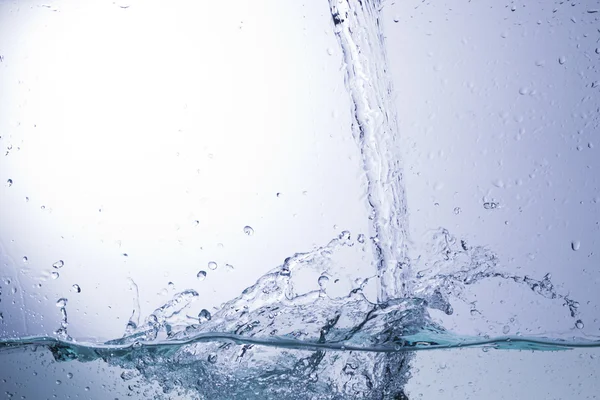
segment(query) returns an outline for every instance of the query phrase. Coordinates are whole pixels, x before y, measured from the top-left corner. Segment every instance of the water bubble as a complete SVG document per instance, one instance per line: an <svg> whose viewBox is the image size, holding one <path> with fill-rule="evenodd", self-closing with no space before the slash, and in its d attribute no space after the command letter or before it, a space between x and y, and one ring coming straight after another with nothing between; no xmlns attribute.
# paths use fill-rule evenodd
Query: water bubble
<svg viewBox="0 0 600 400"><path fill-rule="evenodd" d="M211 314L208 310L204 309L202 309L198 315L198 318L201 323L204 322L210 321L211 319Z"/></svg>
<svg viewBox="0 0 600 400"><path fill-rule="evenodd" d="M80 293L81 291L81 289L79 285L75 284L73 284L71 290L76 293Z"/></svg>
<svg viewBox="0 0 600 400"><path fill-rule="evenodd" d="M245 226L243 229L243 231L246 235L251 236L254 234L254 231L252 227L250 226Z"/></svg>
<svg viewBox="0 0 600 400"><path fill-rule="evenodd" d="M51 273L51 278L54 280L58 279L60 275L59 274L59 273L54 271L54 272Z"/></svg>
<svg viewBox="0 0 600 400"><path fill-rule="evenodd" d="M52 267L56 269L59 269L63 267L64 266L64 262L63 260L59 260L51 265L53 266Z"/></svg>
<svg viewBox="0 0 600 400"><path fill-rule="evenodd" d="M210 353L208 357L208 362L212 364L215 364L217 361L217 355L214 353Z"/></svg>
<svg viewBox="0 0 600 400"><path fill-rule="evenodd" d="M198 280L203 281L206 279L207 273L203 270L202 270L198 272L197 275Z"/></svg>
<svg viewBox="0 0 600 400"><path fill-rule="evenodd" d="M212 270L216 270L218 266L216 262L212 261L211 260L208 264L208 268Z"/></svg>
<svg viewBox="0 0 600 400"><path fill-rule="evenodd" d="M582 320L577 320L575 324L576 328L579 329L583 329L584 327L584 322L583 324Z"/></svg>
<svg viewBox="0 0 600 400"><path fill-rule="evenodd" d="M498 203L494 202L484 202L483 207L487 210L496 209L498 207Z"/></svg>
<svg viewBox="0 0 600 400"><path fill-rule="evenodd" d="M9 187L11 187L13 183L13 180L12 179L8 179L6 185Z"/></svg>
<svg viewBox="0 0 600 400"><path fill-rule="evenodd" d="M329 278L327 276L323 275L318 278L318 283L322 290L324 290L325 289L328 282L329 282Z"/></svg>
<svg viewBox="0 0 600 400"><path fill-rule="evenodd" d="M361 233L361 234L358 235L357 240L361 244L365 242L365 235Z"/></svg>
<svg viewBox="0 0 600 400"><path fill-rule="evenodd" d="M580 241L576 240L571 242L571 247L573 251L578 251L580 249L581 245Z"/></svg>
<svg viewBox="0 0 600 400"><path fill-rule="evenodd" d="M459 215L461 212L461 208L459 207L455 207L454 209L454 213L455 215Z"/></svg>
<svg viewBox="0 0 600 400"><path fill-rule="evenodd" d="M67 304L68 300L65 298L59 298L61 299L57 300L56 305L57 307L64 308Z"/></svg>

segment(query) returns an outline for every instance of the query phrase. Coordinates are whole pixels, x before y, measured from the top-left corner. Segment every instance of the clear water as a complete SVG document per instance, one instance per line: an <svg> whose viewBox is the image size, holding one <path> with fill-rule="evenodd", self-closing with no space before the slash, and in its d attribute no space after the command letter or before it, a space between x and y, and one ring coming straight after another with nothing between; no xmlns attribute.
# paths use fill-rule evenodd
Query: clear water
<svg viewBox="0 0 600 400"><path fill-rule="evenodd" d="M197 315L189 315L187 311L200 294L191 289L182 291L148 316L141 317L137 298L122 337L102 343L81 341L69 335L68 298L61 298L56 304L63 320L53 337L27 337L0 340L0 350L48 348L57 361L82 362L98 360L127 369L121 379L134 382L131 389L140 396L160 396L151 389L156 382L166 397L179 394L193 398L220 399L244 398L329 399L343 398L386 399L406 399L403 389L410 376L410 362L416 351L475 346L498 349L557 350L580 347L600 347L598 338L572 335L573 326L580 330L585 322L579 319L577 300L555 288L551 276L529 277L504 273L494 251L480 246L472 246L442 228L432 233L428 254L413 258L408 238L407 213L396 119L390 96L391 91L383 39L378 20L380 3L355 0L330 0L331 17L343 56L347 91L351 99L353 119L352 133L362 156L361 162L367 181L371 228L368 238L345 231L320 248L292 255L215 312L202 311ZM464 294L475 284L487 280L500 281L534 293L570 317L572 325L564 327L567 333L548 336L528 336L506 330L504 335L463 336L453 332L431 318L433 311L452 315L454 302L466 302ZM350 292L340 296L329 295L328 288L334 277L320 276L318 290L300 291L302 274L307 271L325 271L343 252L372 245L376 256L377 274L357 283ZM377 286L377 301L371 301L363 294L364 286L374 282ZM497 208L497 203L484 203L486 209ZM206 270L198 271L198 279L205 279ZM246 225L244 233L252 236L253 229ZM65 264L60 259L53 267L59 269Z"/></svg>

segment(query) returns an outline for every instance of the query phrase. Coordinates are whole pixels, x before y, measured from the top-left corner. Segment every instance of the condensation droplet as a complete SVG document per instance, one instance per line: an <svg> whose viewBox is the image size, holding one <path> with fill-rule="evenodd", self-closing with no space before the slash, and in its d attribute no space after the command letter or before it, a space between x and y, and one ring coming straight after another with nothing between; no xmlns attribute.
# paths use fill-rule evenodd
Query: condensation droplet
<svg viewBox="0 0 600 400"><path fill-rule="evenodd" d="M51 276L53 280L54 280L58 279L60 275L59 274L59 273L54 271L54 272L51 273Z"/></svg>
<svg viewBox="0 0 600 400"><path fill-rule="evenodd" d="M68 300L65 298L59 298L61 299L57 300L56 305L57 307L64 308L67 304Z"/></svg>
<svg viewBox="0 0 600 400"><path fill-rule="evenodd" d="M584 322L583 324L582 320L577 320L575 324L576 328L579 329L583 329L584 327Z"/></svg>
<svg viewBox="0 0 600 400"><path fill-rule="evenodd" d="M26 263L28 262L28 258L27 256L23 256L22 261L24 262L22 263Z"/></svg>
<svg viewBox="0 0 600 400"><path fill-rule="evenodd" d="M202 270L198 272L197 275L198 280L203 281L206 279L207 273L204 271Z"/></svg>
<svg viewBox="0 0 600 400"><path fill-rule="evenodd" d="M522 95L528 95L530 92L529 88L525 87L521 87L519 90L519 94Z"/></svg>
<svg viewBox="0 0 600 400"><path fill-rule="evenodd" d="M575 240L577 241L571 241L571 247L573 251L578 251L580 249L581 245L580 241Z"/></svg>
<svg viewBox="0 0 600 400"><path fill-rule="evenodd" d="M218 266L216 262L212 261L211 260L208 264L208 268L212 270L216 270Z"/></svg>
<svg viewBox="0 0 600 400"><path fill-rule="evenodd" d="M507 325L506 324L503 328L502 332L504 333L502 334L508 334L510 331L510 327Z"/></svg>
<svg viewBox="0 0 600 400"><path fill-rule="evenodd" d="M245 226L243 229L243 231L246 235L251 236L254 234L254 231L252 227L250 226Z"/></svg>
<svg viewBox="0 0 600 400"><path fill-rule="evenodd" d="M461 208L459 207L455 207L454 210L454 214L459 215L461 212Z"/></svg>
<svg viewBox="0 0 600 400"><path fill-rule="evenodd" d="M70 380L71 379L73 378L73 374L69 372L68 374L67 372L67 376Z"/></svg>
<svg viewBox="0 0 600 400"><path fill-rule="evenodd" d="M63 260L59 260L51 265L53 266L52 267L56 269L59 269L63 267L64 266L64 262Z"/></svg>
<svg viewBox="0 0 600 400"><path fill-rule="evenodd" d="M230 264L225 264L226 270L228 271L232 271L234 270L234 266Z"/></svg>
<svg viewBox="0 0 600 400"><path fill-rule="evenodd" d="M204 309L202 309L198 315L198 318L200 322L206 322L211 320L211 314L208 310Z"/></svg>
<svg viewBox="0 0 600 400"><path fill-rule="evenodd" d="M71 287L72 291L76 293L80 293L81 291L81 289L79 285L75 284Z"/></svg>
<svg viewBox="0 0 600 400"><path fill-rule="evenodd" d="M329 283L329 279L327 276L323 275L318 278L318 283L322 290L323 290L326 288L328 281Z"/></svg>
<svg viewBox="0 0 600 400"><path fill-rule="evenodd" d="M13 180L12 179L8 179L6 185L9 187L11 187L13 183Z"/></svg>
<svg viewBox="0 0 600 400"><path fill-rule="evenodd" d="M214 353L210 353L208 357L208 362L212 364L215 364L217 361L217 355Z"/></svg>
<svg viewBox="0 0 600 400"><path fill-rule="evenodd" d="M361 244L365 242L365 235L361 233L361 234L358 235L357 240Z"/></svg>
<svg viewBox="0 0 600 400"><path fill-rule="evenodd" d="M561 55L558 59L559 64L562 65L566 63L566 57L562 56Z"/></svg>
<svg viewBox="0 0 600 400"><path fill-rule="evenodd" d="M494 202L484 202L483 207L488 210L495 209L498 207L498 203Z"/></svg>

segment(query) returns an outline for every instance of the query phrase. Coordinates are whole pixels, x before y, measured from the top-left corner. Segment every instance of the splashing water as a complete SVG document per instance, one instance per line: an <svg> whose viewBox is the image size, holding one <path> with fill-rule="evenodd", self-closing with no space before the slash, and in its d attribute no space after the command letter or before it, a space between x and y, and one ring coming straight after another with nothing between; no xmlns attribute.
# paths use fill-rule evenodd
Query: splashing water
<svg viewBox="0 0 600 400"><path fill-rule="evenodd" d="M353 109L352 133L360 150L362 166L367 179L367 192L372 224L368 239L362 234L355 239L346 230L325 245L312 251L293 255L213 313L204 309L194 318L185 312L200 295L191 288L175 294L172 299L141 320L137 285L131 280L133 310L123 337L103 343L84 343L68 336L67 298L57 300L62 320L55 337L37 337L0 340L0 350L45 345L59 361L90 361L98 359L126 369L121 378L126 381L157 382L166 396L181 394L204 399L269 398L304 399L406 399L403 388L410 375L409 364L415 351L457 347L486 346L502 349L558 350L564 348L600 346L600 341L515 336L467 336L451 333L429 316L433 309L451 316L454 301L469 304L466 288L486 280L500 280L518 284L549 301L559 301L566 305L576 327L583 327L576 301L556 290L548 274L539 280L500 272L498 256L486 248L468 245L443 229L433 232L431 251L424 256L409 257L406 209L396 119L390 101L391 87L387 77L385 49L378 21L379 1L329 0L335 33L342 50L347 89ZM301 271L325 271L337 253L366 243L374 246L377 265L377 275L360 282L347 294L337 297L328 295L329 276L321 275L314 290L298 291ZM377 301L370 301L363 292L371 280L377 285ZM250 237L254 229L246 225L242 231ZM202 281L208 273L202 269L196 277ZM143 384L138 386L139 394L146 394ZM207 269L214 270L218 264L210 262ZM65 264L61 261L53 265L57 270Z"/></svg>

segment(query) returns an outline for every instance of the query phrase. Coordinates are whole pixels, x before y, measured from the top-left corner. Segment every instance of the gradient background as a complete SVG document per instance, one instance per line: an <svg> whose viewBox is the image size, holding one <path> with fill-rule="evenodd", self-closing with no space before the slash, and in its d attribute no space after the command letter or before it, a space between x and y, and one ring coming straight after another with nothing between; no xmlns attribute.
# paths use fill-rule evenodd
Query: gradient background
<svg viewBox="0 0 600 400"><path fill-rule="evenodd" d="M103 340L121 336L132 309L130 278L138 284L143 317L165 302L177 291L193 287L202 295L197 308L209 308L231 298L290 255L326 243L344 229L355 235L368 232L365 190L358 151L350 131L350 106L327 3L282 1L234 2L74 1L0 1L0 197L1 337L50 334L60 325L56 299L67 296L71 336ZM507 324L513 332L563 337L599 336L600 225L599 131L600 113L600 1L546 2L451 1L430 3L409 0L383 3L382 18L402 137L411 239L415 256L427 249L431 230L443 227L474 245L485 245L498 254L501 270L540 279L548 272L559 291L579 301L584 329L578 329L563 303L538 297L525 287L490 280L469 288L469 295L486 318L472 318L467 304L457 303L452 317L434 314L448 328L463 334L500 334ZM411 398L561 399L591 398L600 392L598 351L535 353L467 350L419 353L408 389ZM120 371L101 364L56 364L42 352L2 354L0 363L0 391L33 397L112 398L127 395L127 383L118 378ZM340 293L374 271L368 256L340 272ZM52 264L61 258L65 263L57 280L51 279ZM199 270L207 270L208 278L201 283L194 278ZM485 201L497 201L498 209L484 209ZM211 259L220 265L214 272L206 267ZM246 224L254 228L253 236L243 234ZM81 286L81 293L70 292L73 283ZM578 251L572 250L572 240L582 243Z"/></svg>

